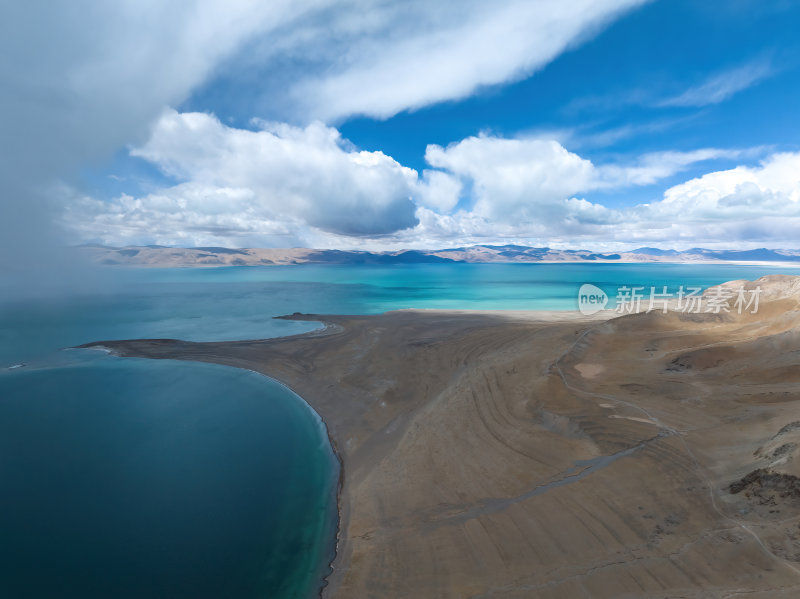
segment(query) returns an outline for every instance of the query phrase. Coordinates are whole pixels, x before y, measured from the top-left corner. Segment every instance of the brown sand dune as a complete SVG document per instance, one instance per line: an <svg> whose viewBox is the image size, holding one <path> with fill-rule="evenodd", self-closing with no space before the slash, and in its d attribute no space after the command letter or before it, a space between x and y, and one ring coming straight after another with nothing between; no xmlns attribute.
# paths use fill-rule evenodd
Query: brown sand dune
<svg viewBox="0 0 800 599"><path fill-rule="evenodd" d="M765 289L758 314L636 314L610 320L541 317L526 315L402 311L375 316L293 316L335 324L324 333L275 340L210 343L152 340L100 342L122 355L217 362L261 371L291 386L322 415L344 464L339 549L326 597L505 597L800 597L800 400L800 278L770 277L757 282Z"/></svg>

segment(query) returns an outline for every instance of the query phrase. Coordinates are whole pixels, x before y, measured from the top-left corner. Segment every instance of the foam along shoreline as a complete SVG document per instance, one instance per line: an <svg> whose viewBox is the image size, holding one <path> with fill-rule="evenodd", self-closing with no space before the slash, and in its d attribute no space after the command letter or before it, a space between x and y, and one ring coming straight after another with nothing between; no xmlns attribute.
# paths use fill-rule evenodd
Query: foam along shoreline
<svg viewBox="0 0 800 599"><path fill-rule="evenodd" d="M310 403L306 401L285 383L256 370L245 369L261 376L265 376L288 391L312 413L324 433L334 459L337 464L336 482L334 490L336 518L334 536L330 549L330 558L325 565L325 570L319 581L319 596L323 597L325 589L328 585L330 577L334 569L334 564L338 550L341 532L341 513L342 491L344 480L344 468L342 458L326 422ZM326 326L319 329L307 332L309 336L319 335L323 331L331 332L335 330Z"/></svg>
<svg viewBox="0 0 800 599"><path fill-rule="evenodd" d="M403 311L371 316L294 315L289 318L330 322L327 334L258 341L195 343L172 340L103 341L119 355L214 362L261 372L287 385L321 416L341 465L338 546L324 597L392 596L605 597L663 597L665 593L719 597L742 590L766 597L791 597L800 583L800 545L794 532L800 525L800 502L776 486L800 474L800 326L800 278L772 275L756 282L767 290L758 314L634 314L609 320L484 312Z"/></svg>
<svg viewBox="0 0 800 599"><path fill-rule="evenodd" d="M341 497L344 480L344 470L342 457L324 419L314 408L311 404L304 399L285 383L256 370L238 366L236 367L261 376L264 376L288 391L311 412L321 428L323 430L333 457L337 464L337 471L335 489L335 504L336 518L334 538L331 548L331 558L325 565L326 570L319 581L319 596L322 597L334 568L334 564L338 550L341 532ZM339 328L321 323L325 326L300 335L312 337L335 332Z"/></svg>

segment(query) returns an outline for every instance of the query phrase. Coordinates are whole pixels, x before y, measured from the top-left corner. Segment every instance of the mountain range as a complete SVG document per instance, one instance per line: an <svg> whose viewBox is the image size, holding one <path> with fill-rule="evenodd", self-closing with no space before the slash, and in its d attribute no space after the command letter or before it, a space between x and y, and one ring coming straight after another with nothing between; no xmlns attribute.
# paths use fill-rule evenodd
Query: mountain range
<svg viewBox="0 0 800 599"><path fill-rule="evenodd" d="M122 265L168 267L252 265L335 264L392 264L460 262L471 263L628 262L677 262L681 263L736 262L800 262L800 250L773 249L721 250L694 248L686 250L662 249L651 247L642 247L618 253L604 253L585 250L571 250L515 245L483 245L433 250L369 251L296 248L287 249L203 247L182 248L150 245L146 246L111 247L91 245L81 247L95 262L108 265Z"/></svg>

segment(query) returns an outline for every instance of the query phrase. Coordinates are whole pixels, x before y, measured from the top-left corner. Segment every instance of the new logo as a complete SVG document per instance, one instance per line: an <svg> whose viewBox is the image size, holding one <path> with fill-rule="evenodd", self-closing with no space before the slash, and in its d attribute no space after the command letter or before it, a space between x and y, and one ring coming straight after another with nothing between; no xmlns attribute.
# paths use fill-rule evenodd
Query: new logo
<svg viewBox="0 0 800 599"><path fill-rule="evenodd" d="M589 316L601 311L605 308L609 300L607 294L597 286L588 283L581 286L578 293L578 309L584 315Z"/></svg>

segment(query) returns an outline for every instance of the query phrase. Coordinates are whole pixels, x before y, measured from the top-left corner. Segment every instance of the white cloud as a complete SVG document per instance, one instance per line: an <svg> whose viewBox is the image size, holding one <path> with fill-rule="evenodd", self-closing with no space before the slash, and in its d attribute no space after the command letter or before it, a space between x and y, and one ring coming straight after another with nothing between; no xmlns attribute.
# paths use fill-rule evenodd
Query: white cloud
<svg viewBox="0 0 800 599"><path fill-rule="evenodd" d="M192 0L180 3L165 3L152 0L124 0L113 3L50 1L46 11L25 3L8 4L0 21L0 76L4 82L0 98L4 154L12 160L3 162L11 175L18 168L53 168L55 175L62 174L145 136L149 125L167 105L179 103L212 72L216 65L249 38L287 22L303 11L287 0L265 3L254 0Z"/></svg>
<svg viewBox="0 0 800 599"><path fill-rule="evenodd" d="M702 161L721 159L735 159L744 153L739 150L728 150L713 148L704 148L687 152L669 151L649 153L641 156L633 164L623 165L605 165L599 168L597 174L597 187L604 187L615 188L633 185L650 185L684 170L690 166Z"/></svg>
<svg viewBox="0 0 800 599"><path fill-rule="evenodd" d="M217 245L222 241L234 245L265 245L283 247L302 245L300 234L304 224L299 221L268 219L264 215L251 189L218 187L196 183L185 183L139 198L124 194L109 202L78 196L68 206L65 218L84 238L114 244L207 245Z"/></svg>
<svg viewBox="0 0 800 599"><path fill-rule="evenodd" d="M152 0L121 0L113 2L76 2L69 0L53 0L46 3L3 2L0 11L0 138L0 193L3 214L0 220L0 254L15 255L0 270L30 285L44 278L41 270L64 254L57 249L62 232L50 222L53 215L60 212L59 199L47 197L46 191L57 179L74 177L79 169L106 159L124 144L145 139L148 126L168 104L179 103L211 73L220 60L234 52L243 41L292 20L303 10L288 0L277 0L268 3L255 0L191 0L175 3ZM67 259L49 269L53 276L68 271Z"/></svg>
<svg viewBox="0 0 800 599"><path fill-rule="evenodd" d="M436 145L429 145L426 151L426 159L432 166L442 169L469 183L471 187L473 204L470 210L477 215L497 221L540 218L542 211L591 186L594 167L592 163L568 151L556 141L535 139L521 140L481 136L468 138L446 148Z"/></svg>
<svg viewBox="0 0 800 599"><path fill-rule="evenodd" d="M573 202L570 198L599 189L612 189L651 184L673 175L698 162L714 159L738 157L741 151L709 148L686 152L664 152L645 154L633 163L595 165L590 161L569 151L556 141L535 138L519 139L505 139L483 135L465 139L446 148L436 145L427 146L426 159L432 166L442 169L448 175L459 180L471 190L470 212L494 222L545 222L555 227L555 220L572 225L589 220L596 221L601 213L607 218L617 219L606 211Z"/></svg>
<svg viewBox="0 0 800 599"><path fill-rule="evenodd" d="M398 237L398 244L425 247L447 245L448 240L458 239L458 245L493 242L513 242L556 247L573 247L577 245L606 250L630 249L631 245L653 244L682 248L700 245L731 248L757 244L772 247L795 247L800 236L800 153L774 153L755 166L740 166L731 169L711 172L667 189L659 200L631 207L614 209L579 198L559 198L553 195L542 204L530 204L527 218L512 210L508 218L488 218L473 211L460 210L454 214L444 215L431 210L419 210L420 226ZM680 166L687 159L719 156L717 152L701 151L673 161ZM646 183L650 177L640 178L634 165L629 183ZM579 167L574 174L591 183ZM594 167L594 173L608 169L610 165ZM571 159L566 159L554 169L563 168ZM627 172L625 166L613 166L621 173ZM496 200L499 187L490 194ZM748 154L733 152L732 156Z"/></svg>
<svg viewBox="0 0 800 599"><path fill-rule="evenodd" d="M658 106L700 107L723 102L737 93L750 87L773 74L773 70L769 62L762 60L758 60L743 65L739 67L722 72L711 77L701 84L690 88L679 95L660 101Z"/></svg>
<svg viewBox="0 0 800 599"><path fill-rule="evenodd" d="M739 166L733 169L709 173L666 190L663 201L650 206L651 213L660 217L679 216L683 222L701 222L718 219L721 224L727 221L757 219L768 217L782 217L791 218L800 216L800 153L778 153L772 155L756 167Z"/></svg>
<svg viewBox="0 0 800 599"><path fill-rule="evenodd" d="M663 201L627 209L612 209L583 197L594 191L652 184L701 161L747 155L737 150L702 149L686 153L666 152L645 155L630 164L594 164L552 140L532 138L506 139L485 135L470 137L447 147L429 145L425 156L431 168L419 174L382 153L358 151L334 129L317 122L302 128L278 123L260 123L257 130L235 129L206 114L169 111L159 120L147 142L131 151L178 180L175 184L139 198L124 195L107 202L83 198L72 203L67 219L83 238L112 244L143 243L206 245L326 245L336 247L463 244L469 240L518 239L619 239L626 235L637 239L649 229L660 235L667 222L683 222L700 208L696 196L711 193L715 179L729 181L732 172L744 178L740 183L760 183L763 188L782 194L793 185L792 155L778 155L760 168L723 171L669 190ZM782 182L779 190L765 185L766 181ZM686 198L684 207L674 198Z"/></svg>
<svg viewBox="0 0 800 599"><path fill-rule="evenodd" d="M663 82L658 79L651 81L649 85L600 95L589 95L572 99L563 109L564 113L573 116L590 113L595 119L598 114L618 114L627 107L661 108L678 107L704 107L720 103L774 75L777 71L770 61L762 58L750 61L740 66L711 75L704 81L677 94L672 89L668 92L663 87ZM676 118L652 120L644 123L626 123L620 126L595 132L575 129L568 139L585 147L611 145L624 138L657 132L687 123L700 117L701 113L693 111Z"/></svg>
<svg viewBox="0 0 800 599"><path fill-rule="evenodd" d="M323 23L310 22L305 32L295 31L281 46L296 60L305 60L306 69L290 87L291 103L303 114L329 121L356 114L385 118L404 110L415 109L438 102L467 97L480 87L518 80L547 64L566 49L584 40L626 10L642 4L647 0L575 0L566 3L560 0L510 0L492 3L468 0L452 4L414 0L402 3L371 3L368 10L359 3L328 17ZM322 58L317 54L319 47L328 50Z"/></svg>
<svg viewBox="0 0 800 599"><path fill-rule="evenodd" d="M252 131L227 127L213 116L200 113L179 113L169 110L159 120L147 142L131 153L155 164L166 173L180 180L179 184L139 199L123 196L111 202L108 214L104 214L100 205L92 204L93 223L105 239L128 236L139 226L137 238L156 227L163 240L165 223L169 223L177 236L205 229L227 239L252 238L262 232L269 238L279 232L311 227L340 235L361 236L385 235L417 224L412 196L418 185L417 173L380 152L357 151L342 140L337 130L317 122L302 128L281 124L263 123L260 130Z"/></svg>
<svg viewBox="0 0 800 599"><path fill-rule="evenodd" d="M449 213L455 208L459 201L463 188L462 182L457 178L445 172L433 170L424 170L422 179L417 186L417 204L433 209L440 213Z"/></svg>
<svg viewBox="0 0 800 599"><path fill-rule="evenodd" d="M400 3L383 0L228 0L189 0L179 3L138 0L80 3L52 0L45 11L30 3L4 3L0 20L0 145L4 158L0 165L4 215L0 222L0 243L40 265L57 251L44 245L58 236L49 216L61 211L44 200L40 188L74 176L79 169L103 161L125 144L143 142L149 126L166 106L176 106L216 73L256 68L276 78L264 77L262 114L278 115L283 110L305 125L317 117L332 119L358 113L386 116L402 110L469 95L480 87L523 78L622 13L646 0L580 0L569 7L554 0L508 0L490 5L474 0L453 5L416 0ZM458 183L437 174L424 175L420 182L385 155L318 151L319 167L330 179L309 182L301 169L290 170L288 154L283 156L287 170L298 176L295 184L282 177L280 192L294 194L288 208L268 199L277 188L264 179L239 187L226 180L206 184L198 171L187 173L186 181L198 185L153 194L151 207L164 207L163 198L195 205L199 188L208 197L230 198L219 190L250 190L271 223L300 219L305 225L342 233L380 234L415 222L402 198L414 193L419 201L446 211L458 202ZM265 131L283 141L283 148L303 146L289 132ZM118 198L118 208L130 210L148 198L129 199ZM11 266L23 274L34 269L18 259ZM324 170L325 160L346 165ZM323 202L318 186L330 185ZM198 149L196 168L205 158ZM342 193L350 185L353 195Z"/></svg>
<svg viewBox="0 0 800 599"><path fill-rule="evenodd" d="M116 243L152 241L179 244L284 245L328 243L332 245L415 245L507 239L563 241L700 240L798 239L798 154L775 154L761 164L710 173L666 190L662 199L631 208L610 208L591 200L594 191L657 183L704 160L746 158L740 151L708 148L687 152L660 152L619 163L595 164L556 141L539 138L470 137L447 147L429 146L426 157L431 168L419 174L380 152L361 152L313 117L331 121L356 114L380 117L474 94L480 87L522 79L644 0L508 0L492 4L471 0L456 5L415 0L402 3L379 0L237 1L193 0L174 5L151 0L121 0L113 4L53 1L45 12L25 3L8 3L0 20L0 145L4 158L0 165L4 215L0 222L2 245L27 256L52 235L39 215L48 210L33 188L104 157L126 143L140 143L135 152L176 179L174 185L137 198L125 194L109 201L81 197L68 204L68 221L82 235ZM276 75L284 88L272 81L264 107L289 114L305 126L263 122L256 131L230 128L207 114L162 113L164 105L177 105L233 55ZM721 102L773 74L769 62L755 61L716 76L662 102L662 106L702 106ZM147 139L148 125L163 114ZM657 102L647 93L637 103Z"/></svg>

